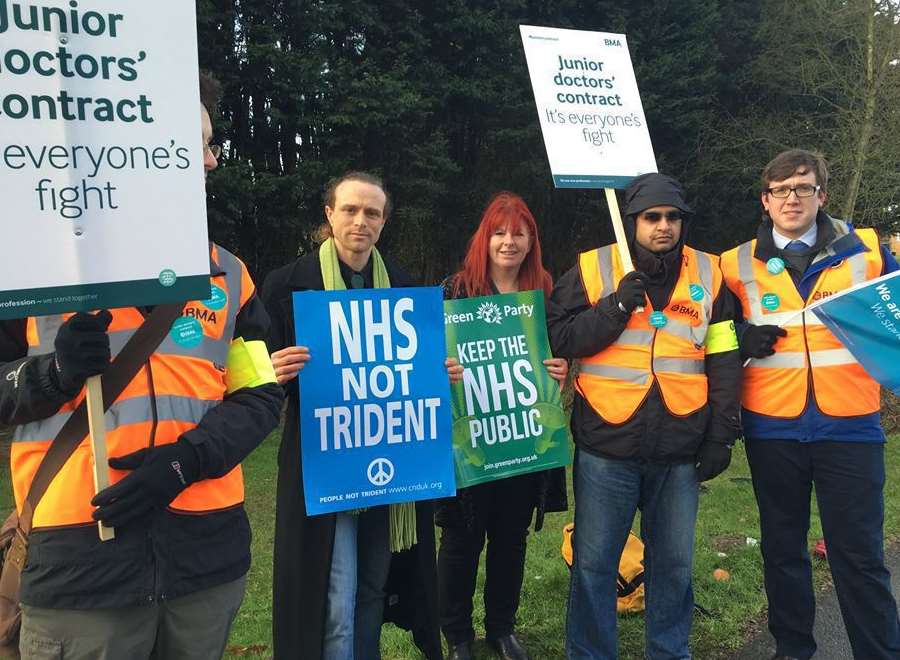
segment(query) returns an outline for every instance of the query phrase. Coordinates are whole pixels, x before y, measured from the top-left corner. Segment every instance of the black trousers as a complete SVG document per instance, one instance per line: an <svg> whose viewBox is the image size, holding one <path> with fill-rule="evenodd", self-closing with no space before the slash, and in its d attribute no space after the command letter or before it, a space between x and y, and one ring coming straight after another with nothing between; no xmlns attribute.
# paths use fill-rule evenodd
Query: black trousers
<svg viewBox="0 0 900 660"><path fill-rule="evenodd" d="M751 439L747 441L747 453L760 515L765 584L769 607L769 629L775 639L778 653L806 660L816 652L816 644L812 635L815 607L808 542L811 490L814 485L830 566L841 611L855 658L869 660L900 659L900 623L883 552L883 491L885 473L883 445L847 442L801 442Z"/></svg>
<svg viewBox="0 0 900 660"><path fill-rule="evenodd" d="M461 497L470 497L474 520L459 515L443 527L438 558L438 573L442 632L451 646L475 639L472 617L474 595L480 554L487 538L486 570L484 594L486 634L488 638L497 638L513 633L524 573L527 534L533 513L537 483L535 475L529 474L470 487L457 500L456 504L462 509Z"/></svg>

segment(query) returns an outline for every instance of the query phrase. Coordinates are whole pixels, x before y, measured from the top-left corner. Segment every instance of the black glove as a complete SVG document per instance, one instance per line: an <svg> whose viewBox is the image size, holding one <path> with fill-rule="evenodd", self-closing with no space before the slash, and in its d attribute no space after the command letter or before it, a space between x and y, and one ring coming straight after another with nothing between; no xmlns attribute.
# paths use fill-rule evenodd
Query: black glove
<svg viewBox="0 0 900 660"><path fill-rule="evenodd" d="M81 389L88 377L104 373L110 362L110 347L107 329L112 319L111 313L105 309L95 315L83 312L75 313L60 327L55 340L55 372L57 383L63 392L74 393Z"/></svg>
<svg viewBox="0 0 900 660"><path fill-rule="evenodd" d="M100 508L93 512L93 518L113 527L120 526L143 516L155 509L165 507L189 485L200 478L200 458L194 447L186 440L181 439L177 443L142 449L127 455L108 459L109 466L115 469L134 471L119 482L103 490L92 499L91 504Z"/></svg>
<svg viewBox="0 0 900 660"><path fill-rule="evenodd" d="M763 358L771 356L775 353L773 346L779 337L785 337L787 333L786 329L773 325L751 325L745 329L740 338L740 344L741 356L743 359L752 358Z"/></svg>
<svg viewBox="0 0 900 660"><path fill-rule="evenodd" d="M701 444L698 452L696 461L697 477L698 482L703 482L714 478L726 470L730 463L732 450L730 446L721 442L711 440L707 440Z"/></svg>
<svg viewBox="0 0 900 660"><path fill-rule="evenodd" d="M647 278L644 273L637 271L628 272L620 281L615 294L617 303L624 312L630 314L636 307L645 306L646 287L645 282Z"/></svg>

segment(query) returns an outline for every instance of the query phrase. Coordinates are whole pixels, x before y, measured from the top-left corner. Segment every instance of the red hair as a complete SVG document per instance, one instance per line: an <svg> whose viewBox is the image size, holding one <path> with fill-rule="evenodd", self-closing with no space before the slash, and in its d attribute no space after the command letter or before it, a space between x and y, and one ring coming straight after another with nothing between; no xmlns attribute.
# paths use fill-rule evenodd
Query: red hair
<svg viewBox="0 0 900 660"><path fill-rule="evenodd" d="M471 239L463 263L463 267L454 278L453 295L479 296L492 294L490 275L489 245L491 237L498 228L505 228L513 230L524 228L532 238L531 248L520 266L518 277L518 290L523 291L539 289L549 296L552 288L552 278L542 265L542 256L536 221L525 202L520 196L510 192L502 191L493 196L484 211L479 225Z"/></svg>

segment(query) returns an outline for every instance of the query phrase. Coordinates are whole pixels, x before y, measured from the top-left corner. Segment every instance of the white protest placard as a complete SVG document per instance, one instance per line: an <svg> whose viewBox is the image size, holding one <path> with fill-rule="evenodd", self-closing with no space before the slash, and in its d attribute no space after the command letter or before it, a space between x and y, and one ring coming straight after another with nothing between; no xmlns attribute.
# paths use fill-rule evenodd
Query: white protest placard
<svg viewBox="0 0 900 660"><path fill-rule="evenodd" d="M657 168L625 35L609 33L521 25L520 30L551 171L556 188L624 188L632 178L643 173L656 172Z"/></svg>
<svg viewBox="0 0 900 660"><path fill-rule="evenodd" d="M0 184L4 193L0 224L5 246L0 291L0 319L82 310L204 299L210 296L208 248L199 99L195 2L188 0L41 0L33 3L0 0Z"/></svg>

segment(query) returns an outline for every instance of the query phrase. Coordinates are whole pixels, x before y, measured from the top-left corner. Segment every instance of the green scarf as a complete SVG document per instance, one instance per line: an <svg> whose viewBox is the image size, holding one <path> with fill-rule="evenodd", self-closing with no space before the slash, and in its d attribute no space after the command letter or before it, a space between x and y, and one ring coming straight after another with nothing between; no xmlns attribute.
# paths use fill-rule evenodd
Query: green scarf
<svg viewBox="0 0 900 660"><path fill-rule="evenodd" d="M390 546L391 552L397 552L408 549L417 543L415 506L414 502L398 503L389 506L390 532ZM333 238L329 238L321 246L319 250L319 260L325 290L346 290L346 286L340 271L340 264ZM373 263L373 279L375 288L389 288L391 284L383 259L377 249L373 249L372 257ZM353 513L360 513L366 509L359 509Z"/></svg>

